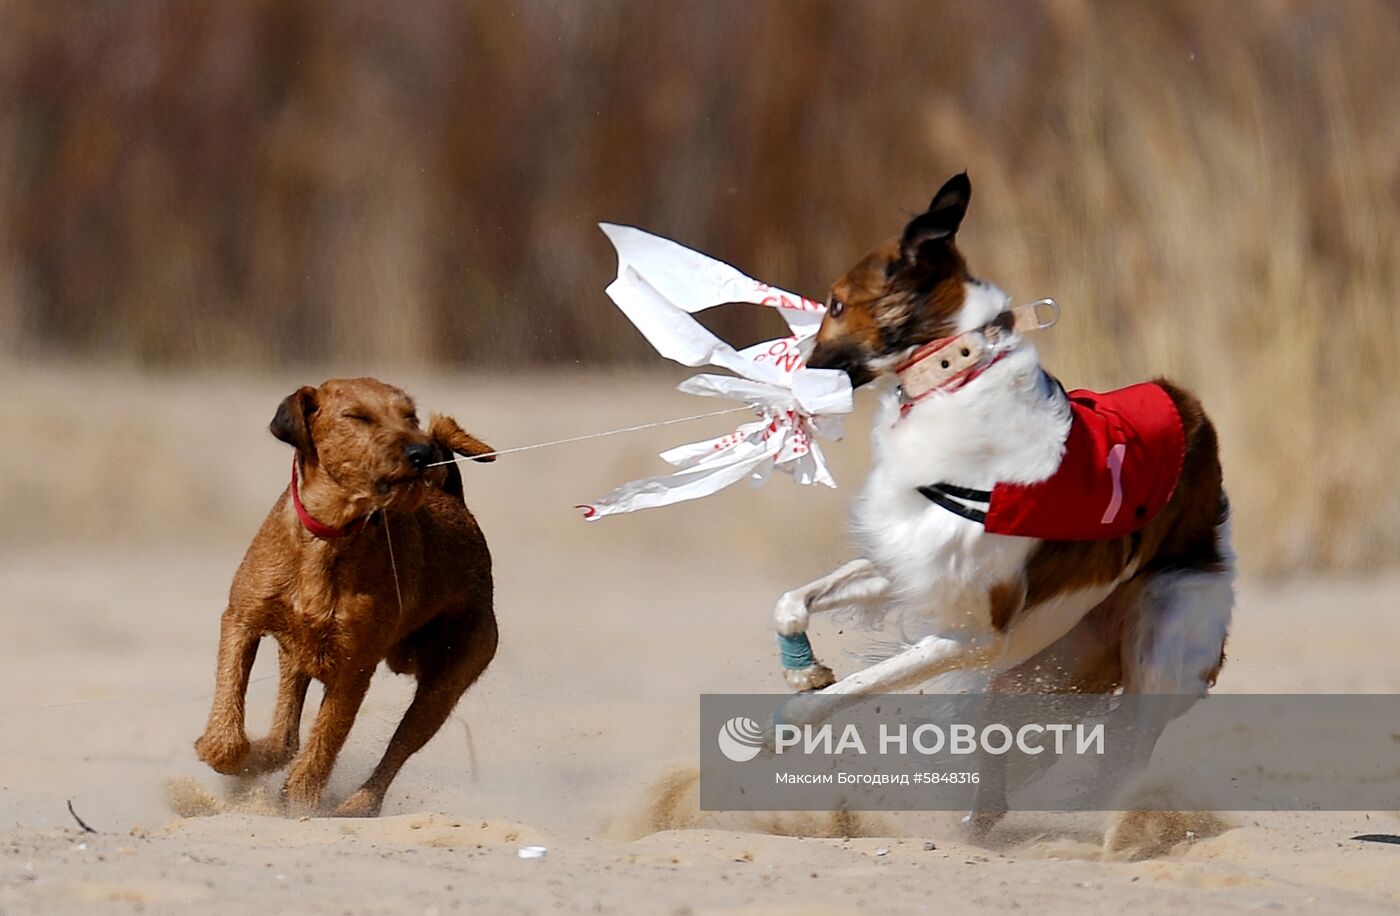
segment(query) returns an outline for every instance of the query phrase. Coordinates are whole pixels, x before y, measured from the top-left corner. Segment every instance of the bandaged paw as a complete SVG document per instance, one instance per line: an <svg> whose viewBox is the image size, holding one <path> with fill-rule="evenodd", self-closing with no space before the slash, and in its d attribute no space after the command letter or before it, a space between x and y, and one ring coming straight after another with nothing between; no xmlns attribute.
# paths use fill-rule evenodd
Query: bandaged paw
<svg viewBox="0 0 1400 916"><path fill-rule="evenodd" d="M819 690L835 683L836 679L832 669L820 663L815 663L803 669L783 669L784 678L789 688L795 692L801 693Z"/></svg>
<svg viewBox="0 0 1400 916"><path fill-rule="evenodd" d="M812 652L809 640L805 633L787 634L780 632L778 636L782 666L785 680L790 688L798 692L818 690L835 682L834 674L830 668L817 662Z"/></svg>

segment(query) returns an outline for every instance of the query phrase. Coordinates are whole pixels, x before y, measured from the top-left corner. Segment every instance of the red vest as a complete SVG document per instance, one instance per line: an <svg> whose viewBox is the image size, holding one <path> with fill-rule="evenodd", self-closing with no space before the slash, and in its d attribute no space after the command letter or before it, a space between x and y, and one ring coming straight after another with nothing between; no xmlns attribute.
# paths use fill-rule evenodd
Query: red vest
<svg viewBox="0 0 1400 916"><path fill-rule="evenodd" d="M1061 463L1053 476L1030 485L999 483L988 493L941 485L920 489L931 500L949 509L948 494L974 504L958 503L950 510L982 522L988 532L1048 540L1100 540L1127 536L1143 528L1165 507L1176 487L1184 464L1185 446L1182 423L1174 401L1160 385L1146 382L1103 394L1081 389L1068 392L1071 423ZM980 504L986 504L985 519L981 517Z"/></svg>

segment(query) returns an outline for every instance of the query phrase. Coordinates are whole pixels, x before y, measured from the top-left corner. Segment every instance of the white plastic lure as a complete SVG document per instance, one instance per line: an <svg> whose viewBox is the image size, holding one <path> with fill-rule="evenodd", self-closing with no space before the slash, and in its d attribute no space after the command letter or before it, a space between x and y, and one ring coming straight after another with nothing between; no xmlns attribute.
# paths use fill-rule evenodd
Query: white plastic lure
<svg viewBox="0 0 1400 916"><path fill-rule="evenodd" d="M686 393L744 401L758 416L725 436L679 446L662 453L662 459L682 469L672 474L627 483L593 503L581 506L588 520L705 497L748 477L762 482L775 470L792 475L798 483L836 486L815 437L841 438L843 417L853 409L850 379L843 371L805 368L806 342L817 333L826 308L822 303L764 284L719 261L636 228L604 223L599 225L619 253L618 277L605 291L661 355L688 367L715 366L735 375L698 374L677 387ZM726 303L747 303L777 309L792 334L737 350L695 320L695 313Z"/></svg>

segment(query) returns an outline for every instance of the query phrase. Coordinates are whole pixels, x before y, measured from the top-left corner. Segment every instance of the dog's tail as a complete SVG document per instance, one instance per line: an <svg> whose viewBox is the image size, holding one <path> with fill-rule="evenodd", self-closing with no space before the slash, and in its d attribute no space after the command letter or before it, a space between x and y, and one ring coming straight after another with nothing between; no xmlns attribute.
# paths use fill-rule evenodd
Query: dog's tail
<svg viewBox="0 0 1400 916"><path fill-rule="evenodd" d="M495 461L494 448L462 429L454 419L445 415L433 414L429 430L434 443L441 453L441 459L446 460L454 453L483 462ZM463 483L456 463L447 465L447 475L442 490L465 501Z"/></svg>

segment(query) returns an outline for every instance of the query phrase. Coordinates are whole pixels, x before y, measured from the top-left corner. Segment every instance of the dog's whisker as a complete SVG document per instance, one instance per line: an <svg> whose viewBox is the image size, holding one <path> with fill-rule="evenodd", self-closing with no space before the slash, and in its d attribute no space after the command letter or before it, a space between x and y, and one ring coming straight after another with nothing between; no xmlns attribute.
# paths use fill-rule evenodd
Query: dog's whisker
<svg viewBox="0 0 1400 916"><path fill-rule="evenodd" d="M401 589L390 529L388 513L381 510L392 575L394 583L400 617L402 618L404 611Z"/></svg>

